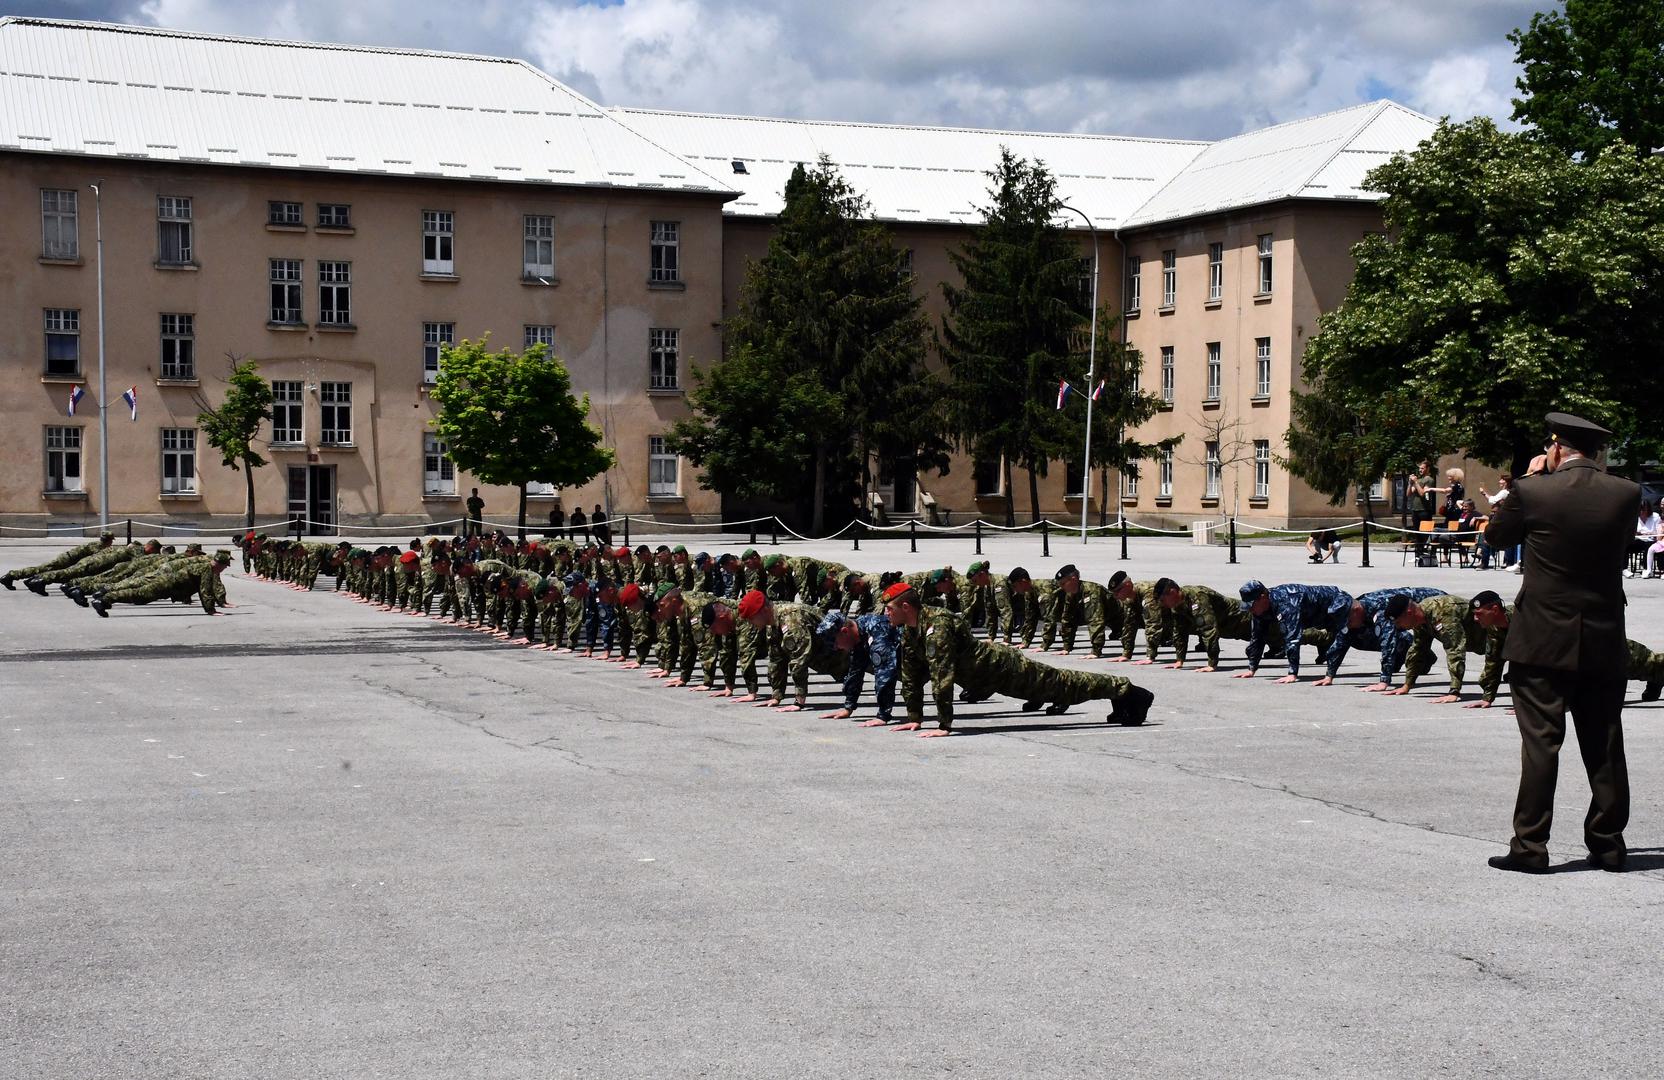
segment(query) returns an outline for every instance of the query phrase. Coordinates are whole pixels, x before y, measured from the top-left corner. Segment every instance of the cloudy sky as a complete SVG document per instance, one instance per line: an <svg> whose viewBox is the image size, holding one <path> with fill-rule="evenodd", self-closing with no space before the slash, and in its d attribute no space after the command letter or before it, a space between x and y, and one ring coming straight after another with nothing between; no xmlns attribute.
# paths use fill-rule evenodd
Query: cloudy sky
<svg viewBox="0 0 1664 1080"><path fill-rule="evenodd" d="M258 4L209 0L3 0L6 13L128 22L190 30L521 56L604 104L763 115L1211 139L1385 96L1433 115L1508 117L1516 72L1506 34L1552 0L974 0L842 0L838 3L753 0L279 0Z"/></svg>

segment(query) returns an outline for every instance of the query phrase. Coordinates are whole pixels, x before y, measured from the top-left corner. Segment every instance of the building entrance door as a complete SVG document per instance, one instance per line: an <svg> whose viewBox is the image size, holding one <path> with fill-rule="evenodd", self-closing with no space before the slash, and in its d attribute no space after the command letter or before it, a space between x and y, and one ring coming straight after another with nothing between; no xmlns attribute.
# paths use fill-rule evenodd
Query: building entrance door
<svg viewBox="0 0 1664 1080"><path fill-rule="evenodd" d="M301 518L309 523L301 530L311 535L330 534L336 532L335 511L335 465L289 466L287 514L290 520Z"/></svg>

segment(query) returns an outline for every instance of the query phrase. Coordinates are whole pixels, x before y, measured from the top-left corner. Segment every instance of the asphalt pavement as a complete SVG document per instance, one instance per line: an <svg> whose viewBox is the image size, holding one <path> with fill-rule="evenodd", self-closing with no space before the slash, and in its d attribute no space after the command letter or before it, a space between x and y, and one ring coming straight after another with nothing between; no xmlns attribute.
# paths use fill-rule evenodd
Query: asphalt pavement
<svg viewBox="0 0 1664 1080"><path fill-rule="evenodd" d="M60 597L0 592L0 1078L1099 1077L1644 1076L1658 1067L1648 1038L1664 1008L1657 958L1664 953L1664 708L1632 700L1625 714L1634 802L1631 873L1583 869L1580 827L1589 789L1572 744L1564 755L1550 876L1491 871L1484 859L1505 850L1518 767L1518 736L1508 712L1435 705L1442 666L1410 697L1363 695L1374 656L1353 654L1333 688L1240 680L1242 644L1227 641L1222 674L1052 659L1132 675L1157 695L1147 728L1107 726L1097 704L1054 718L1021 713L1005 698L961 709L958 736L938 740L705 699L602 663L506 646L483 635L230 573L225 617L173 605L115 609L106 621ZM985 541L993 566L1049 574L1066 560L1101 581L1118 568L1232 590L1243 580L1333 582L1354 591L1406 583L1513 595L1515 574L1404 566L1395 546L1316 568L1292 544L1245 544L1234 567L1222 548L1135 537L1125 564L1114 541L1053 539L1049 558L1033 536ZM971 562L970 540L789 545L876 572ZM1664 647L1664 581L1630 581L1629 636ZM65 545L3 541L0 568L32 563ZM693 537L689 549L741 551L748 537ZM816 678L813 705L835 708L833 685Z"/></svg>

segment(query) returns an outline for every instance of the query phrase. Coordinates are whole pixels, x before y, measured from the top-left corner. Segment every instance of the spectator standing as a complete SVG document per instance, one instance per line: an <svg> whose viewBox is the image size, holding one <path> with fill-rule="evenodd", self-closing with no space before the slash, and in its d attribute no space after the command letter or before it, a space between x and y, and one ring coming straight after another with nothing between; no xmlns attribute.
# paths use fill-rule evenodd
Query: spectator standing
<svg viewBox="0 0 1664 1080"><path fill-rule="evenodd" d="M581 536L586 545L590 540L590 533L585 515L580 504L572 513L570 520L570 530L572 538L576 541Z"/></svg>
<svg viewBox="0 0 1664 1080"><path fill-rule="evenodd" d="M481 536L483 527L482 517L485 504L479 493L479 489L476 487L471 489L471 494L465 505L468 517L466 527L472 536Z"/></svg>
<svg viewBox="0 0 1664 1080"><path fill-rule="evenodd" d="M549 535L558 539L564 538L565 530L565 513L558 501L548 514L549 530Z"/></svg>
<svg viewBox="0 0 1664 1080"><path fill-rule="evenodd" d="M600 504L596 504L590 518L590 522L596 543L603 547L611 546L612 532L608 522L608 515Z"/></svg>
<svg viewBox="0 0 1664 1080"><path fill-rule="evenodd" d="M1413 524L1417 532L1415 540L1417 566L1424 566L1429 564L1426 536L1420 531L1423 523L1432 520L1434 514L1436 483L1433 476L1432 462L1424 460L1420 465L1418 474L1410 479L1409 493Z"/></svg>

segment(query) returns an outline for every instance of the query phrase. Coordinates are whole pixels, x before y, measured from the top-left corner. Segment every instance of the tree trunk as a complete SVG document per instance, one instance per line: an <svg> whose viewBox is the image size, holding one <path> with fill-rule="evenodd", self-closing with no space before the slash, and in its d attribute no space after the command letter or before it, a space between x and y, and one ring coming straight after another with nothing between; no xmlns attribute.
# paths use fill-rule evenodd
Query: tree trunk
<svg viewBox="0 0 1664 1080"><path fill-rule="evenodd" d="M1107 515L1109 500L1108 494L1110 490L1108 482L1110 471L1106 463L1100 462L1100 504L1099 527L1107 527L1108 521ZM1119 504L1119 483L1115 494ZM1122 512L1122 507L1117 506L1118 513Z"/></svg>
<svg viewBox="0 0 1664 1080"><path fill-rule="evenodd" d="M245 529L253 529L255 522L255 503L253 473L246 457L243 466L245 474L246 487L245 510Z"/></svg>
<svg viewBox="0 0 1664 1080"><path fill-rule="evenodd" d="M1516 440L1513 449L1513 455L1511 465L1511 479L1516 479L1525 475L1531 461L1540 451L1536 449L1533 443L1523 440Z"/></svg>
<svg viewBox="0 0 1664 1080"><path fill-rule="evenodd" d="M526 537L527 501L527 484L522 482L519 487L518 532L518 539L524 541Z"/></svg>
<svg viewBox="0 0 1664 1080"><path fill-rule="evenodd" d="M1031 463L1027 469L1029 480L1029 490L1031 505L1032 521L1037 523L1041 520L1040 505L1039 500L1037 471Z"/></svg>
<svg viewBox="0 0 1664 1080"><path fill-rule="evenodd" d="M810 534L818 537L824 534L824 503L826 460L826 452L824 444L816 446L813 486L813 499Z"/></svg>
<svg viewBox="0 0 1664 1080"><path fill-rule="evenodd" d="M1015 527L1013 476L1012 464L1009 458L1002 455L1002 463L1004 478L1005 525L1008 529Z"/></svg>

